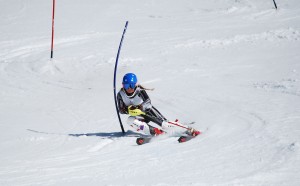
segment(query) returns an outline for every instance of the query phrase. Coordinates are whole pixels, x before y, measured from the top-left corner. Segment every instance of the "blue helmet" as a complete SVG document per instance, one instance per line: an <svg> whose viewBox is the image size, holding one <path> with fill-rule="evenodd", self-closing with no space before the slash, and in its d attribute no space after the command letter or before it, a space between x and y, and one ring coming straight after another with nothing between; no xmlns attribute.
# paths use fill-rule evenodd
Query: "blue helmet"
<svg viewBox="0 0 300 186"><path fill-rule="evenodd" d="M126 90L130 88L134 89L136 85L137 81L137 78L135 74L133 73L128 73L124 75L123 80L122 82L123 86Z"/></svg>

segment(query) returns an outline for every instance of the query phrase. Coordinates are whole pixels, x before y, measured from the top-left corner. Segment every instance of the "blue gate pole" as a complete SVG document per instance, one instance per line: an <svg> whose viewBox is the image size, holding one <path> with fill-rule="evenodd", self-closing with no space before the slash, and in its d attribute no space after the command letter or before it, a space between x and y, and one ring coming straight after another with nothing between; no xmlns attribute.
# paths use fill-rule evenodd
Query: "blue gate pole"
<svg viewBox="0 0 300 186"><path fill-rule="evenodd" d="M125 134L125 131L121 120L119 111L117 102L116 89L116 75L118 62L119 56L121 49L124 36L127 29L128 21L126 21L125 27L123 32L122 37L120 42L118 51L115 64L114 73L114 82L113 86L114 90L114 95L115 105L119 121L121 129L123 134Z"/></svg>

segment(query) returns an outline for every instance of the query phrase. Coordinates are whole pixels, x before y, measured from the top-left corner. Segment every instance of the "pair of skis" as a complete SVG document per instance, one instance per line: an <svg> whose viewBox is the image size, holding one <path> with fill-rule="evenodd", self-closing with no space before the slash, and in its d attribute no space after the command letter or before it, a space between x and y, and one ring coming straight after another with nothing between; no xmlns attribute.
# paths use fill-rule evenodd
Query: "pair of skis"
<svg viewBox="0 0 300 186"><path fill-rule="evenodd" d="M136 139L136 143L139 145L143 145L144 144L149 143L156 137L152 136L154 137L140 137ZM180 143L183 143L188 141L198 136L180 136L177 141Z"/></svg>
<svg viewBox="0 0 300 186"><path fill-rule="evenodd" d="M183 143L188 141L194 138L200 134L202 133L200 131L196 131L197 130L193 129L195 131L192 134L193 135L183 135L179 137L177 141L180 143ZM139 146L140 145L151 142L152 140L153 139L157 137L158 136L151 136L149 137L141 137L137 138L136 142ZM179 127L189 130L190 130L193 128L188 128L188 127L181 125L183 124L178 123L178 119L176 119L175 122L169 121L168 122L168 123L173 125ZM161 136L160 134L159 136Z"/></svg>

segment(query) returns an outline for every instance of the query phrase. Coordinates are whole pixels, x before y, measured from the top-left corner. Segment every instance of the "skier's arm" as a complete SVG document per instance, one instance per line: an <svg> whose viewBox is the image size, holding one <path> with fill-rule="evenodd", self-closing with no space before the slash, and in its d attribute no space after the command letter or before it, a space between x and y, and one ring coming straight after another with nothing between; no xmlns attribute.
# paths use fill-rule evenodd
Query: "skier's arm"
<svg viewBox="0 0 300 186"><path fill-rule="evenodd" d="M143 103L140 104L141 110L145 111L146 110L152 107L150 98L149 97L145 90L141 90L140 95L140 96L143 100Z"/></svg>
<svg viewBox="0 0 300 186"><path fill-rule="evenodd" d="M123 114L128 114L128 108L123 101L121 96L119 92L117 95L118 108L120 113Z"/></svg>

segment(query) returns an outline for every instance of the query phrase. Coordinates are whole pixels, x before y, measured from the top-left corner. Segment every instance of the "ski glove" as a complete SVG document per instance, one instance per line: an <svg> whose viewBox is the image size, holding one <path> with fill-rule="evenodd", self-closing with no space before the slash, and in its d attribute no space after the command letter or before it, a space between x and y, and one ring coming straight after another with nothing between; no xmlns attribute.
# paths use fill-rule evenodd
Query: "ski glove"
<svg viewBox="0 0 300 186"><path fill-rule="evenodd" d="M130 105L128 108L128 109L133 110L138 109L142 110L142 105Z"/></svg>

